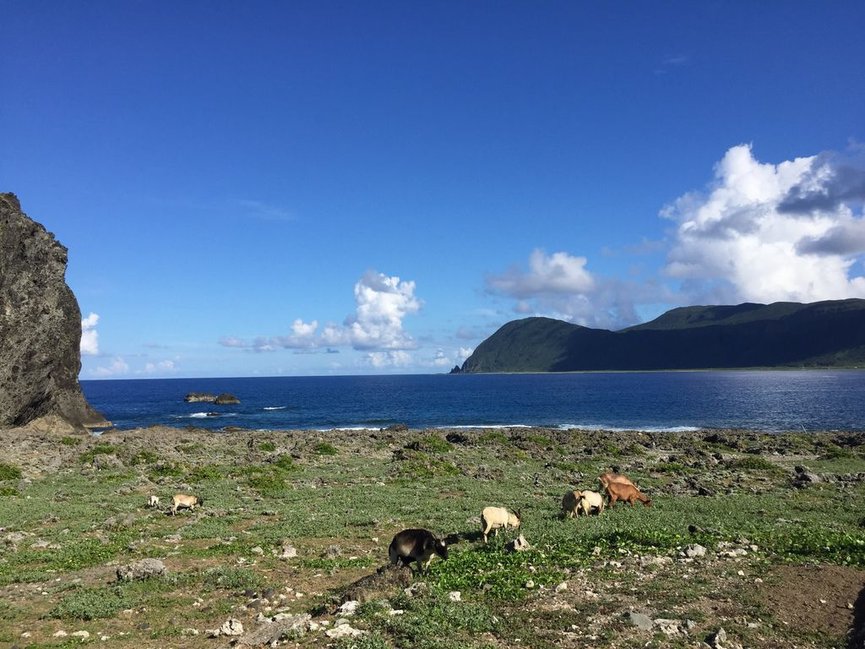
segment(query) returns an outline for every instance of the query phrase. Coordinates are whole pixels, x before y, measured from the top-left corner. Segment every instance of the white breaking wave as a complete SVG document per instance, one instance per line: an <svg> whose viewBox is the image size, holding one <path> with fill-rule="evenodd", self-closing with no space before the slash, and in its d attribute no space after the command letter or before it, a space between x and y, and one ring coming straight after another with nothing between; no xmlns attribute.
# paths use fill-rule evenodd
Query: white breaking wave
<svg viewBox="0 0 865 649"><path fill-rule="evenodd" d="M195 412L187 416L190 418L206 418L211 419L216 418L237 416L237 413L229 413L207 412Z"/></svg>
<svg viewBox="0 0 865 649"><path fill-rule="evenodd" d="M567 424L562 424L554 427L563 430L581 430L594 431L627 432L631 431L640 432L646 432L650 433L657 432L661 433L694 432L704 429L700 427L690 426L638 426L628 427L601 425Z"/></svg>
<svg viewBox="0 0 865 649"><path fill-rule="evenodd" d="M263 407L263 410L268 411L273 411L282 410L286 408L288 406L272 406L268 407Z"/></svg>

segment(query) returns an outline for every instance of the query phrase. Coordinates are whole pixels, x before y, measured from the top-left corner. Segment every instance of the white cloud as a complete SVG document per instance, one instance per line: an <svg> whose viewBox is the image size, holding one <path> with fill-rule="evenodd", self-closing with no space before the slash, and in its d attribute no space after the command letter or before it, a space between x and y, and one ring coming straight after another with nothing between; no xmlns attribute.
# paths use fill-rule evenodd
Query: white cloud
<svg viewBox="0 0 865 649"><path fill-rule="evenodd" d="M81 324L82 331L80 345L80 353L83 355L99 355L99 346L98 333L96 329L99 319L99 315L91 312L87 317L82 319Z"/></svg>
<svg viewBox="0 0 865 649"><path fill-rule="evenodd" d="M854 273L865 252L865 219L861 210L865 196L865 164L854 155L824 154L771 164L756 161L749 144L731 147L715 167L715 181L702 193L688 192L663 209L659 215L674 223L666 242L666 260L658 276L636 274L626 280L590 273L587 258L562 251L549 255L540 249L532 251L526 268L514 267L485 279L488 293L512 299L511 312L521 315L544 315L584 325L616 329L639 321L638 306L654 310L663 305L789 301L807 302L865 296L865 278ZM655 242L649 249L642 245L629 250L633 253L662 252Z"/></svg>
<svg viewBox="0 0 865 649"><path fill-rule="evenodd" d="M177 370L174 361L170 360L164 360L156 363L150 362L146 363L143 370L143 374L162 374L173 373Z"/></svg>
<svg viewBox="0 0 865 649"><path fill-rule="evenodd" d="M515 266L499 275L492 274L486 278L486 289L489 293L515 299L512 311L522 316L535 315L545 315L587 326L616 328L636 323L638 319L634 306L635 298L656 299L658 287L653 283L640 284L595 276L586 269L587 258L559 251L548 256L544 251L536 249L531 253L527 271Z"/></svg>
<svg viewBox="0 0 865 649"><path fill-rule="evenodd" d="M120 357L115 357L112 362L108 367L100 366L96 368L93 372L95 376L103 378L112 377L128 374L129 372L129 365Z"/></svg>
<svg viewBox="0 0 865 649"><path fill-rule="evenodd" d="M356 284L354 290L356 305L356 313L345 320L345 332L352 346L356 349L385 349L392 350L411 349L417 346L414 341L403 329L402 322L405 316L418 312L422 303L414 296L415 285L414 281L400 281L399 277L390 277L369 270Z"/></svg>
<svg viewBox="0 0 865 649"><path fill-rule="evenodd" d="M674 241L663 272L669 277L681 280L685 301L739 302L810 301L865 296L865 278L852 276L853 256L865 248L865 234L861 215L854 214L850 206L837 197L855 195L856 177L848 173L841 180L847 189L834 191L839 179L826 158L816 156L799 158L775 165L756 161L749 145L740 145L730 149L716 166L715 181L706 195L686 194L662 211L662 216L675 221Z"/></svg>
<svg viewBox="0 0 865 649"><path fill-rule="evenodd" d="M402 350L392 350L390 351L377 351L367 353L366 358L367 362L373 367L379 369L391 367L406 367L412 365L412 357L410 353Z"/></svg>
<svg viewBox="0 0 865 649"><path fill-rule="evenodd" d="M411 281L401 281L399 277L391 277L369 270L354 286L355 312L347 317L341 325L332 323L325 325L319 334L319 324L317 319L307 323L300 319L294 320L290 334L283 336L257 338L250 342L233 336L223 337L219 341L223 346L248 349L255 351L273 351L281 348L312 351L321 350L332 353L334 347L349 346L360 351L394 351L414 349L417 345L413 338L403 329L403 321L406 316L418 312L422 303L415 295L415 283ZM396 355L389 360L376 356L370 363L392 363L401 356Z"/></svg>
<svg viewBox="0 0 865 649"><path fill-rule="evenodd" d="M581 294L592 290L595 283L594 277L586 270L587 259L583 257L576 257L564 252L557 252L547 256L543 250L536 249L530 255L528 273L519 268L513 268L499 275L490 275L487 280L487 286L491 291L518 298L535 297L539 294Z"/></svg>

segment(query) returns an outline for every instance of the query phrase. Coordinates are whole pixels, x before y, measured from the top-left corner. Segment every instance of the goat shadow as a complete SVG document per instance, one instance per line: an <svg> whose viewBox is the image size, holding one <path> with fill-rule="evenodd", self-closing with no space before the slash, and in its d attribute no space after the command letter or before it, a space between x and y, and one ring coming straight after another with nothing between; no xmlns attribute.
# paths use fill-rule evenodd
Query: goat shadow
<svg viewBox="0 0 865 649"><path fill-rule="evenodd" d="M443 539L448 546L457 544L463 541L472 542L476 542L482 540L483 536L481 531L473 531L469 532L458 532L450 534Z"/></svg>

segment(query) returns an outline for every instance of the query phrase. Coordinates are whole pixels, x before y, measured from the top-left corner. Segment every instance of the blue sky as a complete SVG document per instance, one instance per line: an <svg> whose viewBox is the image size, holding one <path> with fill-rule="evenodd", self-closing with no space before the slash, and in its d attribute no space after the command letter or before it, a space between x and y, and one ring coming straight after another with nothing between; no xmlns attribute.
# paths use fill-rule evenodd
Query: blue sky
<svg viewBox="0 0 865 649"><path fill-rule="evenodd" d="M53 2L0 0L5 34L0 45L0 190L16 192L24 210L70 249L67 277L85 317L81 378L115 378L441 372L448 370L504 322L531 315L558 317L589 326L623 328L679 305L865 297L863 202L865 195L865 5L860 2L181 2Z"/></svg>

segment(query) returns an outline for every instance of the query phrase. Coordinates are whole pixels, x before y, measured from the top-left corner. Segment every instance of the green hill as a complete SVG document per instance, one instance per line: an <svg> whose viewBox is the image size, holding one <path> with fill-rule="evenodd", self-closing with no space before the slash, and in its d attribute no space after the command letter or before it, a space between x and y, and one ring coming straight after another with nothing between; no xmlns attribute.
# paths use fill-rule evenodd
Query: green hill
<svg viewBox="0 0 865 649"><path fill-rule="evenodd" d="M805 304L782 302L766 305L747 303L734 306L696 306L673 309L650 322L615 332L584 327L553 319L535 317L509 322L480 344L460 368L460 372L521 372L769 367L848 367L865 366L865 300L849 299Z"/></svg>

